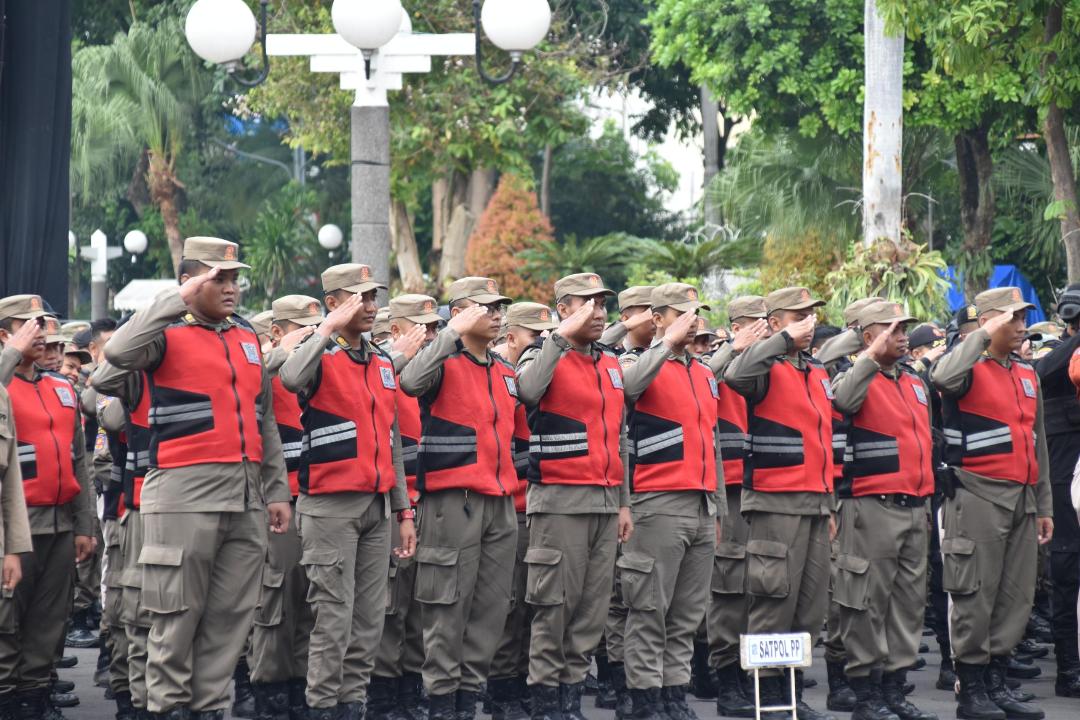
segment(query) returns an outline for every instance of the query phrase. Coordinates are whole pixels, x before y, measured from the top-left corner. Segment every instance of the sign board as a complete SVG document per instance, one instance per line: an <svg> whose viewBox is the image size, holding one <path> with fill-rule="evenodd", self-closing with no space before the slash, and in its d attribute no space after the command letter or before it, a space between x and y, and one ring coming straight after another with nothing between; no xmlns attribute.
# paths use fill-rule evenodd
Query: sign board
<svg viewBox="0 0 1080 720"><path fill-rule="evenodd" d="M813 644L809 633L789 633L779 634L741 635L740 642L741 667L746 670L769 668L786 668L809 667L812 662L812 652Z"/></svg>

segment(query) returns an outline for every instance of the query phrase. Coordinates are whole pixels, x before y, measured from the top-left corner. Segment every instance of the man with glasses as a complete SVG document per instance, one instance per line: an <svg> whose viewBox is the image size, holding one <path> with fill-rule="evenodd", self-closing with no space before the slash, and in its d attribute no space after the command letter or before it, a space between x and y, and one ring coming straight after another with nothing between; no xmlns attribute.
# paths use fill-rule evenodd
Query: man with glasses
<svg viewBox="0 0 1080 720"><path fill-rule="evenodd" d="M502 623L508 612L516 546L517 524L512 495L518 483L512 452L517 390L513 368L488 348L499 332L504 308L510 299L500 294L494 279L469 277L454 282L449 289L450 322L401 372L402 390L420 400L422 423L416 466L420 521L415 597L420 604L426 656L421 670L428 695L430 720L469 720L475 716L477 699L501 635Z"/></svg>

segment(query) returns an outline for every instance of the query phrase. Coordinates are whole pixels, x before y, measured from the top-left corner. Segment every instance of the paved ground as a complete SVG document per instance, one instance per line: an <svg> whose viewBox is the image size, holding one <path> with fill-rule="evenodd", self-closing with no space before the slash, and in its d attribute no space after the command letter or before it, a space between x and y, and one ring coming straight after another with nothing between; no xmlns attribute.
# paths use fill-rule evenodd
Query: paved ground
<svg viewBox="0 0 1080 720"><path fill-rule="evenodd" d="M104 699L102 689L93 686L92 677L97 650L73 650L80 660L75 668L61 671L61 677L74 681L82 702L79 706L64 711L66 717L72 720L106 720L114 717L115 708L112 702ZM1045 711L1047 720L1077 720L1080 716L1080 699L1056 698L1053 687L1054 667L1051 654L1048 659L1036 661L1043 671L1043 676L1026 682L1024 687L1038 696L1037 704ZM955 704L950 693L937 690L934 686L936 680L937 654L925 655L930 664L925 670L909 673L909 679L918 687L910 699L924 709L937 713L942 720L955 718ZM807 699L816 709L825 710L825 666L818 650L815 654L815 664L808 672L808 676L818 679L819 686L807 691ZM591 698L586 698L586 713L590 720L613 720L613 711L594 709ZM711 703L694 701L693 706L701 720L716 719L715 708ZM837 713L837 720L848 720L849 714Z"/></svg>

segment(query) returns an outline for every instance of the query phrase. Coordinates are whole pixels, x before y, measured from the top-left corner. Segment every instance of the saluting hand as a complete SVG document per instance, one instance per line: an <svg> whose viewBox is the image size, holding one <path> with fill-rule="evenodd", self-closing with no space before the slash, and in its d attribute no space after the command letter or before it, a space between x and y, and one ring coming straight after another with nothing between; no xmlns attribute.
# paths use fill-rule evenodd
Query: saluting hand
<svg viewBox="0 0 1080 720"><path fill-rule="evenodd" d="M33 344L42 332L42 330L36 319L25 321L15 333L9 337L7 345L20 353L24 359L28 358L32 351Z"/></svg>
<svg viewBox="0 0 1080 720"><path fill-rule="evenodd" d="M667 346L669 350L681 346L685 346L692 338L691 332L696 329L698 321L698 317L696 313L690 312L684 312L667 328L664 334L663 343Z"/></svg>
<svg viewBox="0 0 1080 720"><path fill-rule="evenodd" d="M189 277L180 287L179 291L181 297L186 304L190 305L199 292L205 284L215 279L219 273L220 269L215 267L208 272L202 274Z"/></svg>
<svg viewBox="0 0 1080 720"><path fill-rule="evenodd" d="M361 294L353 294L336 308L330 312L319 326L317 332L321 335L328 338L348 325L355 315L362 307L363 303Z"/></svg>
<svg viewBox="0 0 1080 720"><path fill-rule="evenodd" d="M273 502L267 504L267 510L269 518L269 527L271 532L275 534L286 534L291 518L291 507L289 502Z"/></svg>
<svg viewBox="0 0 1080 720"><path fill-rule="evenodd" d="M801 320L789 325L784 329L792 340L796 348L800 350L805 350L809 348L812 342L816 321L816 316L812 314Z"/></svg>
<svg viewBox="0 0 1080 720"><path fill-rule="evenodd" d="M292 331L283 336L278 345L284 352L289 353L305 339L315 331L315 326L305 326Z"/></svg>
<svg viewBox="0 0 1080 720"><path fill-rule="evenodd" d="M426 337L426 327L422 325L415 325L405 333L400 336L394 341L392 346L393 350L399 353L408 359L412 359L422 346Z"/></svg>
<svg viewBox="0 0 1080 720"><path fill-rule="evenodd" d="M923 355L922 359L928 367L945 353L947 348L944 343L933 347Z"/></svg>
<svg viewBox="0 0 1080 720"><path fill-rule="evenodd" d="M735 352L740 353L764 337L768 324L765 319L760 318L747 326L741 327L732 340L732 348Z"/></svg>
<svg viewBox="0 0 1080 720"><path fill-rule="evenodd" d="M412 519L404 519L399 524L399 528L400 546L393 550L394 556L400 559L410 558L415 554L417 545L417 538L415 524Z"/></svg>
<svg viewBox="0 0 1080 720"><path fill-rule="evenodd" d="M462 310L453 316L448 323L448 327L452 329L460 335L464 335L468 334L478 327L483 322L487 322L489 318L488 310L485 306L477 305L473 305Z"/></svg>
<svg viewBox="0 0 1080 720"><path fill-rule="evenodd" d="M6 554L3 560L3 573L2 584L3 590L10 592L13 591L20 581L22 576L21 559L18 554Z"/></svg>
<svg viewBox="0 0 1080 720"><path fill-rule="evenodd" d="M1003 312L988 319L982 327L990 336L994 336L1000 329L1012 322L1013 318L1013 314Z"/></svg>
<svg viewBox="0 0 1080 720"><path fill-rule="evenodd" d="M888 363L890 359L887 357L886 350L888 341L898 325L898 321L893 321L889 326L886 332L879 333L863 353L879 365Z"/></svg>
<svg viewBox="0 0 1080 720"><path fill-rule="evenodd" d="M584 303L575 311L560 323L557 331L560 336L572 342L576 339L578 335L589 321L593 313L595 305L595 300L591 299Z"/></svg>
<svg viewBox="0 0 1080 720"><path fill-rule="evenodd" d="M652 323L652 314L650 310L645 310L634 315L621 322L629 333L642 326Z"/></svg>

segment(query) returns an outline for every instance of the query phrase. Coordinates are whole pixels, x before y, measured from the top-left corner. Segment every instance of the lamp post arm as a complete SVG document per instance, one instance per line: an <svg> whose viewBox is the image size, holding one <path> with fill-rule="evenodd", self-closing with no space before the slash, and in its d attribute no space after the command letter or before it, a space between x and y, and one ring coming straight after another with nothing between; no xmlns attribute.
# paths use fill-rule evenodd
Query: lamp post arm
<svg viewBox="0 0 1080 720"><path fill-rule="evenodd" d="M520 57L516 54L512 54L512 63L510 69L501 76L490 76L483 67L482 44L481 0L473 0L474 29L476 41L475 58L478 73L483 80L492 85L504 84L514 77L520 64Z"/></svg>
<svg viewBox="0 0 1080 720"><path fill-rule="evenodd" d="M268 56L266 43L267 33L267 10L270 0L260 0L260 16L259 39L261 49L262 63L262 68L258 76L250 80L244 78L234 73L231 73L233 80L244 87L254 87L259 85L267 80L270 70L270 65Z"/></svg>

